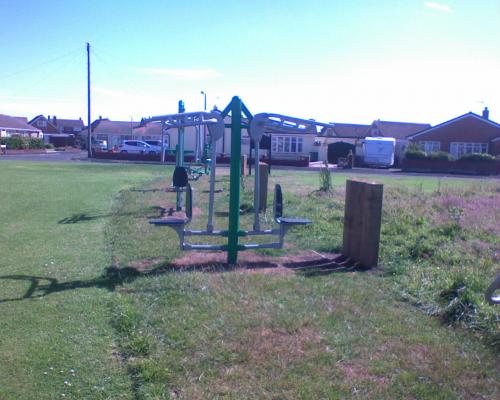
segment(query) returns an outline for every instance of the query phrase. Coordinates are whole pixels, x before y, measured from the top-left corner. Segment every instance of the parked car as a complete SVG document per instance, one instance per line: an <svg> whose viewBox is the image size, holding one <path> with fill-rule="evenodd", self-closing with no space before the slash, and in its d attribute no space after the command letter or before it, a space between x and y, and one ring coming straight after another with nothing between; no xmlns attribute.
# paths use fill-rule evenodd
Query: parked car
<svg viewBox="0 0 500 400"><path fill-rule="evenodd" d="M94 151L107 151L108 149L107 141L105 140L94 140L93 138L92 143L92 147Z"/></svg>
<svg viewBox="0 0 500 400"><path fill-rule="evenodd" d="M144 142L150 145L157 153L161 153L161 140L144 140ZM166 141L164 141L164 148L166 151L169 147L168 142Z"/></svg>
<svg viewBox="0 0 500 400"><path fill-rule="evenodd" d="M141 154L157 154L160 152L147 143L143 141L133 140L124 140L123 143L118 146L118 151L122 153Z"/></svg>

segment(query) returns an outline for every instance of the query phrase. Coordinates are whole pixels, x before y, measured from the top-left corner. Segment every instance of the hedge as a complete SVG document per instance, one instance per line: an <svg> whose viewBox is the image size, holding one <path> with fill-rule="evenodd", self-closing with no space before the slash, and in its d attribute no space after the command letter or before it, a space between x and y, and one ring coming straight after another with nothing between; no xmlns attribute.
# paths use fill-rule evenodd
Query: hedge
<svg viewBox="0 0 500 400"><path fill-rule="evenodd" d="M3 138L0 139L0 144L6 145L8 149L45 149L45 144L43 139L33 138L18 136L11 136L13 137Z"/></svg>

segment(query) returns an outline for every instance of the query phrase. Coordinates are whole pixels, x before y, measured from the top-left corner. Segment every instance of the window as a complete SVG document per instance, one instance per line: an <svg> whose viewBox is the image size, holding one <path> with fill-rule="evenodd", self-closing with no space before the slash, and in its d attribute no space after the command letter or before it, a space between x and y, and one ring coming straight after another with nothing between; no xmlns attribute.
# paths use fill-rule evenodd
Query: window
<svg viewBox="0 0 500 400"><path fill-rule="evenodd" d="M463 154L478 153L488 153L488 143L472 143L454 142L450 143L450 152L454 158L460 158Z"/></svg>
<svg viewBox="0 0 500 400"><path fill-rule="evenodd" d="M439 152L440 150L440 142L436 141L420 141L419 143L422 150L427 153L432 153Z"/></svg>
<svg viewBox="0 0 500 400"><path fill-rule="evenodd" d="M47 126L47 122L48 121L44 120L41 119L37 121L37 125L38 127L42 127L42 128Z"/></svg>
<svg viewBox="0 0 500 400"><path fill-rule="evenodd" d="M303 146L303 137L284 136L280 136L274 135L272 137L272 149L271 147L272 152L281 153L301 153Z"/></svg>

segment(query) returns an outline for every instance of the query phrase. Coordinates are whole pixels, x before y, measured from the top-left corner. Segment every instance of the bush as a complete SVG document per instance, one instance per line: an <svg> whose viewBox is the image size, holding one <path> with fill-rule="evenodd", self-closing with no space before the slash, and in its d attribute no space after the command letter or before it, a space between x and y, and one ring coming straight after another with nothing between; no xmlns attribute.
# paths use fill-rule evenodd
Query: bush
<svg viewBox="0 0 500 400"><path fill-rule="evenodd" d="M43 146L47 149L53 149L54 147L54 145L50 143L46 144Z"/></svg>
<svg viewBox="0 0 500 400"><path fill-rule="evenodd" d="M493 156L487 153L468 153L470 154L465 154L459 158L460 161L464 161L483 162L495 162L497 159Z"/></svg>
<svg viewBox="0 0 500 400"><path fill-rule="evenodd" d="M0 141L1 144L6 144L8 149L23 149L28 147L28 144L26 139L20 136L11 136L13 137L3 138Z"/></svg>
<svg viewBox="0 0 500 400"><path fill-rule="evenodd" d="M427 155L427 159L431 160L446 161L452 161L453 159L452 155L446 152L440 151L441 152L436 152L430 153Z"/></svg>
<svg viewBox="0 0 500 400"><path fill-rule="evenodd" d="M405 154L405 158L410 159L427 159L427 155L424 151L416 149L408 149Z"/></svg>
<svg viewBox="0 0 500 400"><path fill-rule="evenodd" d="M43 139L33 138L29 138L27 142L29 150L30 149L41 149L45 148L45 145Z"/></svg>
<svg viewBox="0 0 500 400"><path fill-rule="evenodd" d="M324 160L324 165L320 170L320 189L318 190L325 192L330 192L332 189L332 182L331 173L328 167L328 162Z"/></svg>

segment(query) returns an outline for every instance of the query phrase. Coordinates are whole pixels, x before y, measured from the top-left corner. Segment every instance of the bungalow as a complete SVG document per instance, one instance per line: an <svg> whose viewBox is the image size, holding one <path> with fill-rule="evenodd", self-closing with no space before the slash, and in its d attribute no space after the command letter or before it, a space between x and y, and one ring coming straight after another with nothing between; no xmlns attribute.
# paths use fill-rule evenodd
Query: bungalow
<svg viewBox="0 0 500 400"><path fill-rule="evenodd" d="M43 115L38 115L32 119L29 124L43 131L45 142L51 143L58 147L71 146L75 146L75 136L79 136L84 126L81 118L77 120L69 119L57 119L56 115L51 118L50 116L46 117Z"/></svg>
<svg viewBox="0 0 500 400"><path fill-rule="evenodd" d="M0 114L0 137L22 136L29 137L38 138L42 138L43 134L41 130L36 128L32 126L27 123L27 118L23 117L14 117L2 114Z"/></svg>
<svg viewBox="0 0 500 400"><path fill-rule="evenodd" d="M315 142L318 149L318 160L323 161L328 160L329 163L337 164L339 157L346 157L350 150L351 150L361 158L357 161L361 162L362 146L363 139L365 138L370 125L345 123L333 123L333 128L329 127L323 128Z"/></svg>
<svg viewBox="0 0 500 400"><path fill-rule="evenodd" d="M112 121L107 118L100 117L91 124L92 139L95 140L105 141L109 149L120 144L125 140L142 139L134 136L134 127L138 126L140 122L128 121ZM81 136L84 143L87 143L88 133L88 128L81 130Z"/></svg>
<svg viewBox="0 0 500 400"><path fill-rule="evenodd" d="M471 112L408 136L407 139L413 142L418 143L423 150L427 152L435 152L442 151L450 153L455 158L460 158L463 154L474 153L488 153L494 155L500 155L500 124L489 119L489 112L486 107L481 116Z"/></svg>

